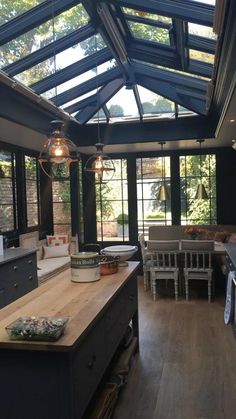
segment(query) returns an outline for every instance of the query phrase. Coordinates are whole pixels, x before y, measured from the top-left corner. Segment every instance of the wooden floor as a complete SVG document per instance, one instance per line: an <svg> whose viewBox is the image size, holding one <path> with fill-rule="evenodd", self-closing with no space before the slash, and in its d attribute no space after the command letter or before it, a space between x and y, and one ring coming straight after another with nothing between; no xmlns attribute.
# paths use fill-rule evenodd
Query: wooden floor
<svg viewBox="0 0 236 419"><path fill-rule="evenodd" d="M144 293L141 279L139 282L140 352L136 357L126 385L120 394L114 414L112 419L236 419L236 342L233 336L231 326L225 326L223 321L224 297L218 297L210 305L205 298L194 298L187 303L183 298L176 303L172 298L164 297L153 302L149 292Z"/></svg>

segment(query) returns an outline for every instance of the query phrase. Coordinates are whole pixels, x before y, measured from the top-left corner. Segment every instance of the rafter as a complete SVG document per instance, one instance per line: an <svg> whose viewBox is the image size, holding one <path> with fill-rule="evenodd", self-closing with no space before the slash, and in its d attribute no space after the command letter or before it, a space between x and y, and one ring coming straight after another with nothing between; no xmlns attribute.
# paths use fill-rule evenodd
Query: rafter
<svg viewBox="0 0 236 419"><path fill-rule="evenodd" d="M91 100L91 104L81 110L75 117L78 121L82 124L86 123L96 112L98 112L101 107L113 96L117 93L124 84L124 82L123 78L119 78L108 83L107 85L100 89L96 96L96 102L94 102L94 98L89 99Z"/></svg>
<svg viewBox="0 0 236 419"><path fill-rule="evenodd" d="M44 2L22 14L4 24L0 28L0 46L19 36L38 26L43 23L52 18L52 1L44 1ZM55 0L53 4L53 15L56 16L81 2L77 0Z"/></svg>
<svg viewBox="0 0 236 419"><path fill-rule="evenodd" d="M93 36L96 32L94 28L90 25L87 25L81 28L80 28L57 40L53 43L51 43L28 55L19 60L4 67L3 69L8 75L13 76L30 68L47 59L51 57L55 54L57 54L68 48L77 44L88 38Z"/></svg>
<svg viewBox="0 0 236 419"><path fill-rule="evenodd" d="M37 93L41 93L46 91L71 79L87 71L92 69L101 64L113 58L111 53L108 48L104 48L104 49L95 53L90 56L80 60L58 71L54 75L54 73L43 79L38 82L29 86Z"/></svg>
<svg viewBox="0 0 236 419"><path fill-rule="evenodd" d="M122 76L122 75L119 68L116 67L103 73L91 79L60 94L56 97L51 98L51 102L52 101L58 105L56 106L60 106L68 102L101 86L108 82L116 79L117 78Z"/></svg>

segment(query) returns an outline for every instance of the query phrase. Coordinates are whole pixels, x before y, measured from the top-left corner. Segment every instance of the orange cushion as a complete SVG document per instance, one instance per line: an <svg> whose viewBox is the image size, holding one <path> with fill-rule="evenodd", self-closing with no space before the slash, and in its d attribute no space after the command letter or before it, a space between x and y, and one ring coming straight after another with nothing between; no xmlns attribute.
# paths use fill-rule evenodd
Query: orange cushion
<svg viewBox="0 0 236 419"><path fill-rule="evenodd" d="M47 246L57 246L61 245L69 243L68 242L68 235L66 234L59 234L57 235L47 235Z"/></svg>

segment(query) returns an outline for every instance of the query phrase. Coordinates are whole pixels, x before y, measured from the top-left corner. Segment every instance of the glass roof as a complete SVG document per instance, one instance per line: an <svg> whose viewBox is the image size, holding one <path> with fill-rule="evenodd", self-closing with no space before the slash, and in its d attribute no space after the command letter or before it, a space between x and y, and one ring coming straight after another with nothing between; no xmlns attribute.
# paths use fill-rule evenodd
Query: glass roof
<svg viewBox="0 0 236 419"><path fill-rule="evenodd" d="M181 0L171 7L163 2L150 2L146 5L145 0L139 0L136 8L132 7L134 2L127 0L126 7L120 6L118 1L109 0L100 3L98 9L94 0L75 1L71 0L21 0L21 2L6 0L0 4L0 68L9 76L31 88L45 99L52 101L75 117L79 123L94 122L98 114L109 122L118 120L176 117L183 115L207 114L207 92L214 68L217 37L212 30L215 0L185 0L186 6L185 16L182 16Z"/></svg>

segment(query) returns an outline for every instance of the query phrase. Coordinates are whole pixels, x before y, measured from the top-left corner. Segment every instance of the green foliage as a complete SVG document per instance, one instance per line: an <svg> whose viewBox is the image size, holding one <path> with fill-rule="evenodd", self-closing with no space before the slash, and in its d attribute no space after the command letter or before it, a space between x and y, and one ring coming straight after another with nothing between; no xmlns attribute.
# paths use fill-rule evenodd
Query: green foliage
<svg viewBox="0 0 236 419"><path fill-rule="evenodd" d="M124 116L124 111L122 107L123 106L121 106L117 104L114 104L110 106L109 111L111 115L111 116L118 117Z"/></svg>
<svg viewBox="0 0 236 419"><path fill-rule="evenodd" d="M126 225L128 224L128 220L129 220L128 214L124 213L122 213L118 215L117 220L117 224L120 225Z"/></svg>
<svg viewBox="0 0 236 419"><path fill-rule="evenodd" d="M165 213L160 211L157 213L153 213L146 216L146 219L161 219L165 218Z"/></svg>

